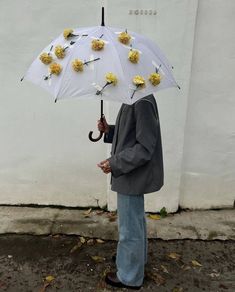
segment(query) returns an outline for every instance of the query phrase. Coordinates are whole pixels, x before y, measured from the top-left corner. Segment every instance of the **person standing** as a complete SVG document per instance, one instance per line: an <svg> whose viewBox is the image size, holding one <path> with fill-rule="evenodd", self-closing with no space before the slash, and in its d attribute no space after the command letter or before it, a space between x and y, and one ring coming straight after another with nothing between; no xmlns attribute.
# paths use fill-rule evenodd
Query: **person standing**
<svg viewBox="0 0 235 292"><path fill-rule="evenodd" d="M148 247L146 223L144 204L144 195L150 193L160 190L164 183L164 176L162 146L160 125L157 104L153 94L151 94L142 98L131 105L126 104L122 104L118 114L115 125L109 125L104 117L98 121L98 129L105 133L104 138L104 143L112 143L111 157L102 161L97 166L106 174L111 173L111 189L117 193L117 202L118 224L119 239L117 247L117 251L116 262L117 272L111 272L107 273L105 280L108 284L116 287L134 289L140 289L143 284L144 276L144 269L147 262L147 253Z"/></svg>

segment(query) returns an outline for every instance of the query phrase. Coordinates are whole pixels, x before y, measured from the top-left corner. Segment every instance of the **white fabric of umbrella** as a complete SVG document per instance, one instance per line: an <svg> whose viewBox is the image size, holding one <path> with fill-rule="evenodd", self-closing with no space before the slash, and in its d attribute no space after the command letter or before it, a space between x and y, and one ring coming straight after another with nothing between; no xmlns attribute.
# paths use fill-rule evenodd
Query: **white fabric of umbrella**
<svg viewBox="0 0 235 292"><path fill-rule="evenodd" d="M49 91L55 100L75 98L86 99L93 99L112 101L117 101L128 104L132 104L142 97L160 90L171 87L179 87L172 73L172 66L158 46L152 41L146 37L137 33L131 31L127 31L131 38L129 45L121 43L118 39L119 33L124 32L126 29L108 27L102 26L78 28L73 30L73 36L65 39L63 33L43 49L31 65L23 78ZM62 67L62 72L58 75L50 75L49 66L41 62L40 55L44 52L49 53L53 58L53 62L59 63ZM101 94L97 94L97 90L100 90L106 83L105 75L110 72L114 73L118 80L115 86L111 84L103 89ZM82 72L76 72L72 67L72 61L78 58L84 62L91 61L85 65ZM156 86L152 85L148 80L150 73L158 72L161 77L161 82ZM145 80L145 87L137 89L132 80L135 75L141 75ZM103 40L105 44L103 50L97 51L92 49L91 42L95 39L99 39ZM54 49L58 44L65 48L65 57L59 60L54 53ZM131 50L137 50L139 53L139 59L138 63L133 63L128 60L128 54Z"/></svg>

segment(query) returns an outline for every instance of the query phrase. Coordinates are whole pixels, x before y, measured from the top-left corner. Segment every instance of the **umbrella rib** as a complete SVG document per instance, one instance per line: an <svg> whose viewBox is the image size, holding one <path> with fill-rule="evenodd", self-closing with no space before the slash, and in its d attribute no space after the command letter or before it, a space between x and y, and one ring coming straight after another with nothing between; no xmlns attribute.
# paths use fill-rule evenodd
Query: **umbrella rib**
<svg viewBox="0 0 235 292"><path fill-rule="evenodd" d="M113 46L113 48L114 48L117 55L119 59L120 66L122 71L122 75L124 76L124 70L123 69L121 60L117 50L116 46ZM112 33L108 27L109 34L111 37L114 43L115 40L116 41L113 37Z"/></svg>

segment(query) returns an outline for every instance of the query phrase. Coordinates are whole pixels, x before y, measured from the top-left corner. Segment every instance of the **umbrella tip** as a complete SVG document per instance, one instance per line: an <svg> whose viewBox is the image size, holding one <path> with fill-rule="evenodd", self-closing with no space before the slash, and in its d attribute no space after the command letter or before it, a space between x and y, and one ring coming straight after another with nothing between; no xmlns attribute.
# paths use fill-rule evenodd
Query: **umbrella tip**
<svg viewBox="0 0 235 292"><path fill-rule="evenodd" d="M177 84L178 89L180 90L182 88Z"/></svg>
<svg viewBox="0 0 235 292"><path fill-rule="evenodd" d="M102 7L102 19L101 26L105 26L104 21L104 7Z"/></svg>
<svg viewBox="0 0 235 292"><path fill-rule="evenodd" d="M57 97L54 102L56 103L57 101Z"/></svg>

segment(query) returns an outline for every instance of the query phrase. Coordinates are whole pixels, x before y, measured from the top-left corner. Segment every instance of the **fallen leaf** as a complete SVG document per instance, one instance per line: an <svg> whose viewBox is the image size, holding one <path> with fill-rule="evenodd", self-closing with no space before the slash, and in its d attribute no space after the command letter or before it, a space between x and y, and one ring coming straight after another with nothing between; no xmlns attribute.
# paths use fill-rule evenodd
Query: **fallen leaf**
<svg viewBox="0 0 235 292"><path fill-rule="evenodd" d="M96 239L96 242L100 244L106 243L105 242L105 241L101 239Z"/></svg>
<svg viewBox="0 0 235 292"><path fill-rule="evenodd" d="M104 211L102 210L97 210L96 213L96 215L100 215L104 213Z"/></svg>
<svg viewBox="0 0 235 292"><path fill-rule="evenodd" d="M117 216L117 212L115 211L111 211L113 212L106 212L106 216L109 217Z"/></svg>
<svg viewBox="0 0 235 292"><path fill-rule="evenodd" d="M84 237L80 237L80 241L83 245L86 241L86 239Z"/></svg>
<svg viewBox="0 0 235 292"><path fill-rule="evenodd" d="M89 239L87 242L87 245L94 245L94 240L93 239Z"/></svg>
<svg viewBox="0 0 235 292"><path fill-rule="evenodd" d="M163 265L161 265L161 270L162 268L163 272L168 273L169 273L169 272L165 266Z"/></svg>
<svg viewBox="0 0 235 292"><path fill-rule="evenodd" d="M92 208L91 208L86 211L82 213L85 215L89 215L91 213L92 209Z"/></svg>
<svg viewBox="0 0 235 292"><path fill-rule="evenodd" d="M45 292L47 287L50 286L50 282L46 282L41 289L40 292Z"/></svg>
<svg viewBox="0 0 235 292"><path fill-rule="evenodd" d="M110 273L110 267L107 267L106 269L102 271L101 276L101 278L105 278L105 276L106 276L109 271Z"/></svg>
<svg viewBox="0 0 235 292"><path fill-rule="evenodd" d="M84 218L90 218L92 216L89 214L85 215L84 214Z"/></svg>
<svg viewBox="0 0 235 292"><path fill-rule="evenodd" d="M149 272L147 275L148 277L154 281L157 285L158 286L165 284L166 281L164 277L159 274L155 272Z"/></svg>
<svg viewBox="0 0 235 292"><path fill-rule="evenodd" d="M115 211L111 212L107 212L106 214L106 217L108 217L110 222L112 222L116 221L117 217L117 212Z"/></svg>
<svg viewBox="0 0 235 292"><path fill-rule="evenodd" d="M105 261L105 258L100 256L91 256L92 259L96 262L101 262Z"/></svg>
<svg viewBox="0 0 235 292"><path fill-rule="evenodd" d="M148 217L154 220L160 220L161 218L161 216L157 214L149 214Z"/></svg>
<svg viewBox="0 0 235 292"><path fill-rule="evenodd" d="M202 267L202 266L198 261L194 260L191 261L193 266L196 267L197 266Z"/></svg>
<svg viewBox="0 0 235 292"><path fill-rule="evenodd" d="M209 275L213 278L219 277L220 275L220 273L210 273Z"/></svg>
<svg viewBox="0 0 235 292"><path fill-rule="evenodd" d="M55 279L55 277L51 275L48 275L45 279L46 281L50 283L51 282Z"/></svg>
<svg viewBox="0 0 235 292"><path fill-rule="evenodd" d="M102 291L110 291L110 290L105 288L107 288L107 285L105 281L105 278L108 272L110 272L110 267L107 267L106 269L101 272L100 277L101 278L96 287L98 289L95 291L100 291L102 288Z"/></svg>
<svg viewBox="0 0 235 292"><path fill-rule="evenodd" d="M73 246L73 247L70 251L70 253L73 253L74 252L82 246L82 244L83 243L79 242L77 244Z"/></svg>
<svg viewBox="0 0 235 292"><path fill-rule="evenodd" d="M192 268L189 266L184 264L184 265L181 266L181 268L185 271L190 270Z"/></svg>
<svg viewBox="0 0 235 292"><path fill-rule="evenodd" d="M172 291L173 292L183 292L183 288L181 287L174 287Z"/></svg>
<svg viewBox="0 0 235 292"><path fill-rule="evenodd" d="M181 256L182 255L172 252L174 253L167 254L167 255L169 258L179 260Z"/></svg>
<svg viewBox="0 0 235 292"><path fill-rule="evenodd" d="M47 275L49 276L45 277L45 282L43 286L40 291L41 292L45 292L47 287L51 285L51 284L55 279L55 277L51 275Z"/></svg>
<svg viewBox="0 0 235 292"><path fill-rule="evenodd" d="M60 234L56 234L51 236L54 238L60 238L61 235Z"/></svg>

